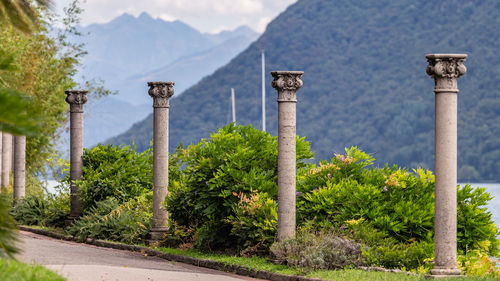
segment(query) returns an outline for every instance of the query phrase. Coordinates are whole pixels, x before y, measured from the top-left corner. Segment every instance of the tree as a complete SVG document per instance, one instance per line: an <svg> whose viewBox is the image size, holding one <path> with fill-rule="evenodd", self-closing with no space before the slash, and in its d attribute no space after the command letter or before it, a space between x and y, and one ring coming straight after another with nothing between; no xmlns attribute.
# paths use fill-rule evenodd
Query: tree
<svg viewBox="0 0 500 281"><path fill-rule="evenodd" d="M33 30L33 26L38 26L39 20L36 9L33 5L31 1L21 0L0 0L0 23L6 23L26 33L31 33ZM34 0L37 6L44 9L51 8L53 4L53 0Z"/></svg>

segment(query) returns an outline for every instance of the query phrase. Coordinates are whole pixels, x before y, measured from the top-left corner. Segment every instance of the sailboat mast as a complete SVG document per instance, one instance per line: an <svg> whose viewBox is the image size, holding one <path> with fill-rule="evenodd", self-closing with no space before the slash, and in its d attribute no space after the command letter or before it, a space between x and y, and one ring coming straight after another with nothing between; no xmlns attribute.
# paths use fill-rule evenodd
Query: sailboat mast
<svg viewBox="0 0 500 281"><path fill-rule="evenodd" d="M234 88L231 88L231 95L232 111L232 122L236 124L236 114L235 103L235 99Z"/></svg>
<svg viewBox="0 0 500 281"><path fill-rule="evenodd" d="M266 131L266 112L265 103L266 99L265 82L265 57L264 50L262 50L261 53L262 74L262 129L265 133Z"/></svg>

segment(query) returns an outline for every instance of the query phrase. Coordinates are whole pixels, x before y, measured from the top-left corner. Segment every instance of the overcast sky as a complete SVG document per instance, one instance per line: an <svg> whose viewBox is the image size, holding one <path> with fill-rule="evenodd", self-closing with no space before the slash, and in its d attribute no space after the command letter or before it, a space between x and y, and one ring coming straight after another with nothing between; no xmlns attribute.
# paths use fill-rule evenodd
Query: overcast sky
<svg viewBox="0 0 500 281"><path fill-rule="evenodd" d="M155 18L160 18L169 21L176 20L180 20L203 32L215 33L224 30L233 29L241 25L246 25L259 32L263 32L268 23L291 4L298 0L82 0L82 7L84 11L82 15L82 25L87 25L93 23L105 23L122 14L127 13L136 16L140 15L142 12L146 12ZM71 1L69 0L55 0L56 10L59 11Z"/></svg>

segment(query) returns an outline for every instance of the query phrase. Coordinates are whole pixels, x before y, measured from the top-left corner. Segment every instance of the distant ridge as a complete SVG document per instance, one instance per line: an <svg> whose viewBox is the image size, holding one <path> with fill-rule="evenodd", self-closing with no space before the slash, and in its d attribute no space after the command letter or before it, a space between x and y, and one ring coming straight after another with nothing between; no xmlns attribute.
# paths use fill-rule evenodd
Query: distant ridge
<svg viewBox="0 0 500 281"><path fill-rule="evenodd" d="M181 141L185 144L197 141L228 122L229 102L229 88L235 88L239 123L260 126L260 49L266 50L267 72L274 70L304 70L304 87L298 91L297 116L298 134L307 137L318 157L324 159L343 151L343 147L355 145L376 156L378 164L390 163L404 165L413 168L420 166L433 168L434 103L433 80L424 73L427 65L425 55L429 53L467 53L469 57L465 63L469 72L459 80L459 180L464 181L487 181L500 182L500 81L500 16L500 2L493 0L478 1L374 0L359 1L341 0L299 0L269 24L265 33L254 43L230 62L171 101L170 142L172 149ZM108 141L117 144L129 144L134 139L139 149L146 149L152 137L152 117L150 116L125 132ZM272 78L267 75L267 127L272 134L276 134L277 120L276 94L270 83Z"/></svg>
<svg viewBox="0 0 500 281"><path fill-rule="evenodd" d="M78 73L87 79L96 78L103 79L106 87L111 90L118 91L118 95L105 98L94 103L89 102L86 107L84 142L85 146L92 146L126 130L133 124L145 118L151 110L150 98L147 94L146 81L164 80L168 79L177 81L176 85L177 95L229 61L257 38L258 34L245 26L215 34L202 33L179 20L168 22L161 19L154 19L145 12L136 17L126 13L104 24L94 24L79 28L83 36L71 39L75 42L83 42L88 53L82 61L83 69ZM173 72L170 64L174 64L177 71ZM62 138L68 138L67 133Z"/></svg>

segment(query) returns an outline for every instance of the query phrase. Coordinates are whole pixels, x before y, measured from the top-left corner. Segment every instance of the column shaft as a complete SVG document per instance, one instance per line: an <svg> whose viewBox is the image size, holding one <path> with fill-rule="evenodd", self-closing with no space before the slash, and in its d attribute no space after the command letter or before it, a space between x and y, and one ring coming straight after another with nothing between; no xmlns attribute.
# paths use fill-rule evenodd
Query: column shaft
<svg viewBox="0 0 500 281"><path fill-rule="evenodd" d="M3 148L3 133L4 132L0 131L0 193L3 186L2 176L1 175L2 171L2 167L3 157L2 158L3 151L2 146Z"/></svg>
<svg viewBox="0 0 500 281"><path fill-rule="evenodd" d="M295 236L296 220L296 102L279 102L278 107L278 203L278 240Z"/></svg>
<svg viewBox="0 0 500 281"><path fill-rule="evenodd" d="M169 134L168 130L169 108L154 108L154 138L153 142L154 160L154 179L153 202L153 231L159 231L166 230L168 219L168 214L164 206L164 202L168 192L168 157L169 155L168 150Z"/></svg>
<svg viewBox="0 0 500 281"><path fill-rule="evenodd" d="M4 132L2 138L2 169L1 173L2 181L2 185L7 188L10 184L10 173L12 169L12 142L13 138L11 134L7 133Z"/></svg>
<svg viewBox="0 0 500 281"><path fill-rule="evenodd" d="M456 268L457 234L457 192L456 188L457 182L457 93L442 93L435 94L435 198L435 265L440 267L451 268Z"/></svg>
<svg viewBox="0 0 500 281"><path fill-rule="evenodd" d="M70 115L70 181L71 179L70 188L70 192L71 196L70 201L71 202L70 219L74 219L78 217L82 214L82 206L79 193L79 188L75 181L81 179L82 175L83 162L82 158L83 154L83 112L71 112Z"/></svg>
<svg viewBox="0 0 500 281"><path fill-rule="evenodd" d="M15 159L14 157L14 204L20 199L25 198L25 180L26 172L25 174L26 162L26 136L15 136L14 141L15 145L14 150Z"/></svg>

